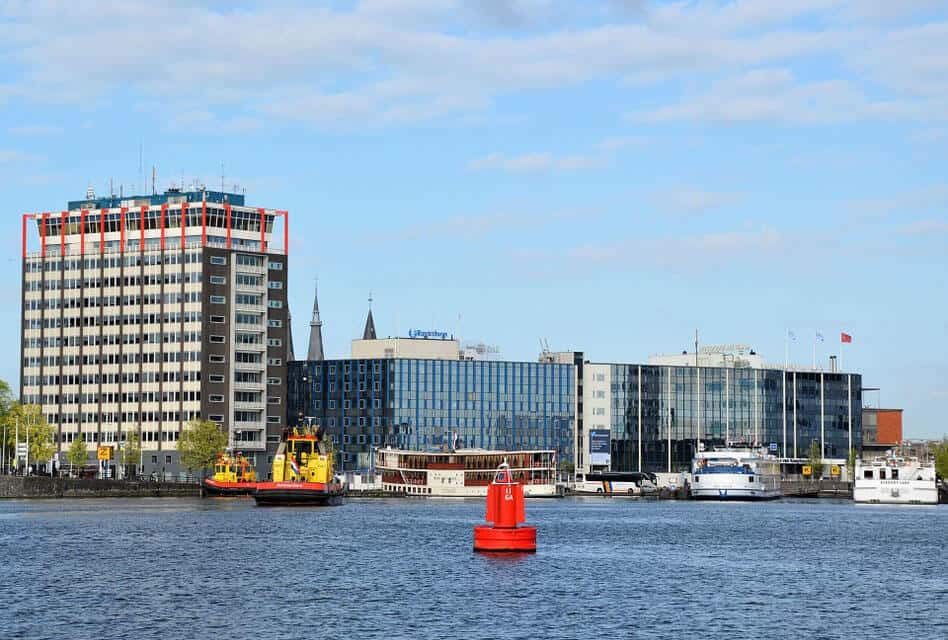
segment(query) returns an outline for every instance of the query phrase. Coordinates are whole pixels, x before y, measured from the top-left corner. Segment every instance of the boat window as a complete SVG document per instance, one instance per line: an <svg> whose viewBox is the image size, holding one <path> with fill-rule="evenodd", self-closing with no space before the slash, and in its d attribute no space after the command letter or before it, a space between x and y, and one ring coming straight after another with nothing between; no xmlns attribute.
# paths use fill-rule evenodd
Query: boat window
<svg viewBox="0 0 948 640"><path fill-rule="evenodd" d="M864 479L873 479L873 470L871 469L865 469L864 472Z"/></svg>
<svg viewBox="0 0 948 640"><path fill-rule="evenodd" d="M898 479L899 477L899 471L896 467L891 470L892 472L892 476L891 474L892 479Z"/></svg>
<svg viewBox="0 0 948 640"><path fill-rule="evenodd" d="M748 481L749 483L753 483L754 481L754 476L752 475L750 476L748 476Z"/></svg>
<svg viewBox="0 0 948 640"><path fill-rule="evenodd" d="M881 469L879 470L880 474L880 478L881 480L885 480L886 478L886 471L885 469Z"/></svg>

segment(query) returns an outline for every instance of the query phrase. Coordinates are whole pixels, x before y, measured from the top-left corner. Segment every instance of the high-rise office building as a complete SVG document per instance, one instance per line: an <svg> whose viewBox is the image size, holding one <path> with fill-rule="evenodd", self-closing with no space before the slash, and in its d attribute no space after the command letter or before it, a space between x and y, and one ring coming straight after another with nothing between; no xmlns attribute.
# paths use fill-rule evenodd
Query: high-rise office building
<svg viewBox="0 0 948 640"><path fill-rule="evenodd" d="M91 191L61 212L24 214L22 222L22 326L20 395L23 402L40 404L46 420L52 425L58 451L63 451L76 438L82 438L91 454L98 445L115 445L133 432L141 434L143 471L176 475L186 472L178 459L176 443L191 418L211 419L227 431L231 446L247 454L266 478L268 446L274 450L285 425L286 364L290 342L287 301L288 212L246 206L244 195L203 190L171 191L147 196L97 198ZM271 247L274 226L282 219L282 247ZM38 236L28 240L30 226Z"/></svg>

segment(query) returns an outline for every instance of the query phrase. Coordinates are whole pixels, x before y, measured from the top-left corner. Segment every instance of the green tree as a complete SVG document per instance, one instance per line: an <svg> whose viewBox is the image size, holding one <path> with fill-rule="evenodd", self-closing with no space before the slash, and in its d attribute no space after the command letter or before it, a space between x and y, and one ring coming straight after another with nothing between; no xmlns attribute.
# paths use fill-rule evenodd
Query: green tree
<svg viewBox="0 0 948 640"><path fill-rule="evenodd" d="M134 475L129 473L129 468L137 468L141 457L141 445L139 435L137 431L133 431L127 434L124 445L121 449L122 463L125 469L125 476Z"/></svg>
<svg viewBox="0 0 948 640"><path fill-rule="evenodd" d="M70 465L70 474L72 475L76 466L80 467L86 464L87 460L87 447L78 433L75 438L66 451L66 458Z"/></svg>
<svg viewBox="0 0 948 640"><path fill-rule="evenodd" d="M944 438L942 442L935 445L932 450L935 460L936 474L942 478L948 480L948 438Z"/></svg>
<svg viewBox="0 0 948 640"><path fill-rule="evenodd" d="M53 429L46 421L39 405L31 404L23 405L15 401L9 408L4 420L7 428L9 447L13 443L18 422L19 426L19 439L22 444L29 438L29 456L30 462L45 462L51 459L56 450L53 440Z"/></svg>
<svg viewBox="0 0 948 640"><path fill-rule="evenodd" d="M202 473L213 466L219 452L223 451L227 445L227 435L215 423L208 420L192 420L179 436L178 449L183 465L190 470L200 470Z"/></svg>
<svg viewBox="0 0 948 640"><path fill-rule="evenodd" d="M823 457L820 443L814 440L811 443L809 450L808 462L806 463L812 468L812 478L818 479L822 477L823 469Z"/></svg>

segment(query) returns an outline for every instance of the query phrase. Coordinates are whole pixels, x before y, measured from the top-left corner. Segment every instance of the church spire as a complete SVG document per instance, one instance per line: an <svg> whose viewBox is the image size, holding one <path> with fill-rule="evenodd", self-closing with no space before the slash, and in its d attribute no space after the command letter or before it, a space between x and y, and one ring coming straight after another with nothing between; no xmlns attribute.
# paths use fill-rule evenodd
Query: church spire
<svg viewBox="0 0 948 640"><path fill-rule="evenodd" d="M371 307L372 301L371 292L368 299L369 304L369 308L362 339L365 340L373 340L377 339L374 321Z"/></svg>
<svg viewBox="0 0 948 640"><path fill-rule="evenodd" d="M322 326L318 304L318 283L314 291L314 297L313 314L310 323L310 331L307 355L307 360L312 361L319 361L325 359L321 330Z"/></svg>

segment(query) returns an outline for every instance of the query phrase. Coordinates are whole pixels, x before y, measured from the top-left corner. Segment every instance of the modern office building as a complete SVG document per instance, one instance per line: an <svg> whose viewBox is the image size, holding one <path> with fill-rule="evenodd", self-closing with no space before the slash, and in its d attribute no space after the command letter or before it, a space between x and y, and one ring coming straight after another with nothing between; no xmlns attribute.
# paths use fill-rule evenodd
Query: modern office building
<svg viewBox="0 0 948 640"><path fill-rule="evenodd" d="M555 449L561 461L573 460L575 366L555 363L462 360L457 341L446 338L397 338L372 340L367 331L361 340L353 341L353 351L364 355L347 359L291 362L289 368L289 425L302 424L309 416L328 430L339 449L345 471L371 470L374 449L381 447L427 450L446 448L525 449ZM411 353L409 358L395 353ZM448 352L451 357L437 357Z"/></svg>
<svg viewBox="0 0 948 640"><path fill-rule="evenodd" d="M265 477L268 445L274 450L285 425L286 365L290 341L287 302L287 212L246 206L244 195L203 190L171 191L147 196L97 198L90 190L84 200L71 201L62 212L24 214L23 234L21 400L41 405L60 451L80 437L92 453L97 445L114 445L133 432L141 434L143 472L183 473L175 445L189 420L200 417L214 421L228 431L231 444L249 456ZM271 246L275 221L283 219L283 247ZM30 226L37 236L27 238Z"/></svg>
<svg viewBox="0 0 948 640"><path fill-rule="evenodd" d="M775 455L785 458L806 458L812 442L822 443L824 458L847 459L850 448L860 449L862 440L861 375L795 367L767 366L757 354L742 345L728 345L739 348L699 353L696 367L694 354L650 358L648 364L582 363L582 402L583 430L577 432L577 468L582 471L601 468L623 471L679 472L688 469L700 442L705 447L743 444L768 447Z"/></svg>

